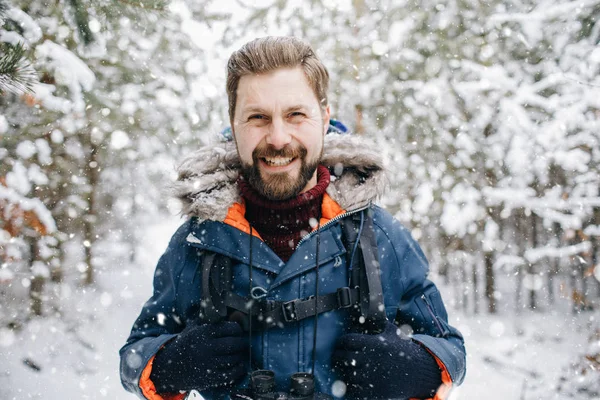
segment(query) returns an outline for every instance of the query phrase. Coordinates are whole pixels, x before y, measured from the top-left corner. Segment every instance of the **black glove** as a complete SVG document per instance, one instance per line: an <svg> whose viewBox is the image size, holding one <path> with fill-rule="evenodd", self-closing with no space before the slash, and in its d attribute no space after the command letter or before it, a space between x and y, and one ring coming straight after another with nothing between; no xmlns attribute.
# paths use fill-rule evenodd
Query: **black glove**
<svg viewBox="0 0 600 400"><path fill-rule="evenodd" d="M383 332L375 335L355 333L346 334L339 338L332 359L334 367L337 368L346 386L346 399L390 399L431 398L442 383L441 378L441 371L432 355L424 347L407 337L402 337L397 334L398 328L392 323L388 321Z"/></svg>
<svg viewBox="0 0 600 400"><path fill-rule="evenodd" d="M186 327L176 338L170 341L159 351L154 359L150 377L158 393L174 393L180 391L188 391L194 389L201 391L210 388L231 386L247 374L248 350L248 338L246 337L238 323L226 321L213 324L194 325Z"/></svg>

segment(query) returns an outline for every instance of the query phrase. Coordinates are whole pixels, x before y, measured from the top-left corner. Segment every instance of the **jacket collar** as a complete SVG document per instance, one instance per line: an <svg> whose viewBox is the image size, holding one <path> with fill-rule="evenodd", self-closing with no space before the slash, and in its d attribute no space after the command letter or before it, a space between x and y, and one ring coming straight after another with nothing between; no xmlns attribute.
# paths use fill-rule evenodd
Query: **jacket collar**
<svg viewBox="0 0 600 400"><path fill-rule="evenodd" d="M178 169L178 180L172 186L172 193L182 202L182 214L195 217L201 222L205 220L222 221L226 219L230 208L241 201L236 181L239 174L240 162L234 141L227 141L203 147L186 158ZM327 134L324 143L324 153L321 163L330 170L332 179L327 191L328 195L345 210L350 211L360 208L373 201L382 194L386 183L384 164L381 154L373 142L359 136Z"/></svg>
<svg viewBox="0 0 600 400"><path fill-rule="evenodd" d="M251 237L246 233L231 225L209 220L206 220L199 224L194 224L186 239L188 244L199 249L225 255L232 259L245 264L251 263L253 268L261 269L275 276L266 289L271 290L285 283L306 272L315 268L317 260L315 256L316 241L321 240L319 255L319 265L323 265L346 252L340 236L331 225L324 229L319 231L320 239L315 235L311 235L308 239L300 244L286 264L261 240Z"/></svg>

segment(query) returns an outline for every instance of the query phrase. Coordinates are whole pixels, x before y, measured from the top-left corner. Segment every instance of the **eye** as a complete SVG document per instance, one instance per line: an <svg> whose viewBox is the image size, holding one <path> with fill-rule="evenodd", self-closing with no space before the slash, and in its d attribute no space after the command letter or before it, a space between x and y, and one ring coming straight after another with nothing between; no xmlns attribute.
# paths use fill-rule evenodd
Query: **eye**
<svg viewBox="0 0 600 400"><path fill-rule="evenodd" d="M259 114L254 114L250 116L249 115L248 120L261 120L267 118L263 115Z"/></svg>
<svg viewBox="0 0 600 400"><path fill-rule="evenodd" d="M289 114L290 119L291 118L305 117L305 114L299 111L296 111Z"/></svg>

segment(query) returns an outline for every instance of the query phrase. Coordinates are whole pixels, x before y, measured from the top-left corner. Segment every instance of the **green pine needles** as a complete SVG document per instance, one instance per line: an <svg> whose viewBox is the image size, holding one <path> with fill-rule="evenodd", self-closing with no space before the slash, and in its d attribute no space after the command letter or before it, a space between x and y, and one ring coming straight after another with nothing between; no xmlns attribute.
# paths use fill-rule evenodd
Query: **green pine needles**
<svg viewBox="0 0 600 400"><path fill-rule="evenodd" d="M17 94L21 94L27 92L32 92L32 87L36 79L36 73L25 56L25 47L20 43L16 45L12 45L5 43L0 43L0 94L7 92L11 92Z"/></svg>
<svg viewBox="0 0 600 400"><path fill-rule="evenodd" d="M31 92L33 84L36 80L36 75L34 70L24 55L26 50L23 44L19 43L15 45L7 43L0 43L0 96L7 92L21 94L25 92ZM9 7L6 1L0 0L0 26L4 25L2 19Z"/></svg>

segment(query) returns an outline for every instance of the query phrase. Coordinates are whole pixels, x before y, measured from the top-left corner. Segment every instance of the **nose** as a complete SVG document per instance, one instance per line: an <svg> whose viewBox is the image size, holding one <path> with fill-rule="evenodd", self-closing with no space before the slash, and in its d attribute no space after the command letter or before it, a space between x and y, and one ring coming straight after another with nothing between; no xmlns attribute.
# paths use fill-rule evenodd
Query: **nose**
<svg viewBox="0 0 600 400"><path fill-rule="evenodd" d="M279 118L274 118L271 123L269 131L266 138L266 143L272 146L277 149L280 149L291 143L291 135L287 131L285 122Z"/></svg>

